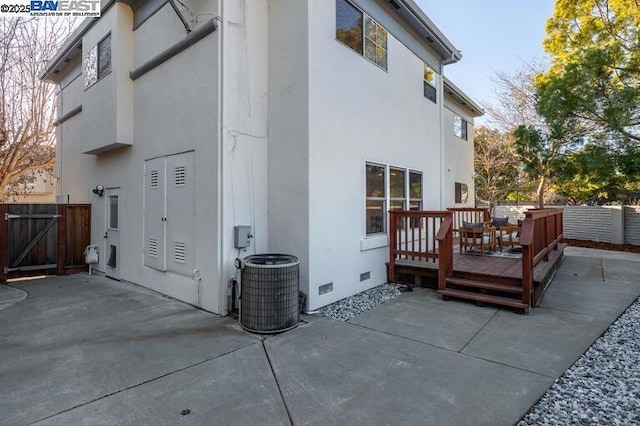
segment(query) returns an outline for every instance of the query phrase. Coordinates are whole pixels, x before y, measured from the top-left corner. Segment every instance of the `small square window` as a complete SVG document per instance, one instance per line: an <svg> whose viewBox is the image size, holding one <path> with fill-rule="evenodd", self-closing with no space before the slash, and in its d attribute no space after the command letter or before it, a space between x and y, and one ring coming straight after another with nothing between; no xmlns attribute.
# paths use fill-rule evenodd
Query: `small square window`
<svg viewBox="0 0 640 426"><path fill-rule="evenodd" d="M455 182L455 203L458 204L466 203L468 200L468 185L464 183Z"/></svg>
<svg viewBox="0 0 640 426"><path fill-rule="evenodd" d="M428 99L435 103L437 102L437 90L436 88L437 84L437 80L436 78L437 74L434 69L424 63L423 72L423 80L424 96Z"/></svg>
<svg viewBox="0 0 640 426"><path fill-rule="evenodd" d="M455 114L454 119L454 134L458 137L465 140L468 140L468 122L461 117Z"/></svg>
<svg viewBox="0 0 640 426"><path fill-rule="evenodd" d="M112 71L111 52L111 34L108 34L105 38L87 52L85 54L83 58L83 72L85 80L85 89L90 87L102 78L107 75Z"/></svg>

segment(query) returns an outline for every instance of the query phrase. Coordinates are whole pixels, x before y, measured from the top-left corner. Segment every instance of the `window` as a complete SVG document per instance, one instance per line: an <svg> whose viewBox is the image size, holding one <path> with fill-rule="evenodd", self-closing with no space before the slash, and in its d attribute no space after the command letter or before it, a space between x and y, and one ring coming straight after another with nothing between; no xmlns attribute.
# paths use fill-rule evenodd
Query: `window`
<svg viewBox="0 0 640 426"><path fill-rule="evenodd" d="M454 119L454 134L458 137L462 139L467 140L468 138L468 124L466 120L465 120L461 117L455 114Z"/></svg>
<svg viewBox="0 0 640 426"><path fill-rule="evenodd" d="M455 203L459 204L462 203L466 203L468 200L468 185L464 183L455 182Z"/></svg>
<svg viewBox="0 0 640 426"><path fill-rule="evenodd" d="M424 65L423 77L424 95L425 97L435 103L437 102L436 98L437 92L436 86L437 84L436 75L437 75L434 69L425 64Z"/></svg>
<svg viewBox="0 0 640 426"><path fill-rule="evenodd" d="M83 72L85 77L85 88L88 88L112 71L111 56L111 34L108 34L104 39L91 49L85 53L84 58Z"/></svg>
<svg viewBox="0 0 640 426"><path fill-rule="evenodd" d="M118 229L118 218L119 202L118 195L110 195L109 198L109 224L108 228L116 230Z"/></svg>
<svg viewBox="0 0 640 426"><path fill-rule="evenodd" d="M336 0L336 38L350 48L379 66L386 70L387 68L387 40L388 34L386 30L374 20L346 0Z"/></svg>
<svg viewBox="0 0 640 426"><path fill-rule="evenodd" d="M387 204L390 210L406 210L408 205L410 210L422 210L422 173L418 171L409 171L405 169L396 167L390 167L383 165L367 163L366 168L366 231L366 235L378 234L386 232L386 218ZM387 184L389 189L388 196L386 192ZM385 176L389 176L388 181Z"/></svg>
<svg viewBox="0 0 640 426"><path fill-rule="evenodd" d="M405 170L391 167L390 170L390 210L405 210L406 194L406 174Z"/></svg>
<svg viewBox="0 0 640 426"><path fill-rule="evenodd" d="M365 57L373 62L383 69L387 70L387 31L370 17L366 16L365 21Z"/></svg>
<svg viewBox="0 0 640 426"><path fill-rule="evenodd" d="M381 233L385 233L386 213L386 167L381 165L367 164L366 167L366 235Z"/></svg>
<svg viewBox="0 0 640 426"><path fill-rule="evenodd" d="M422 210L422 201L423 197L422 192L422 172L410 171L409 174L409 189L410 197L409 206L409 210Z"/></svg>

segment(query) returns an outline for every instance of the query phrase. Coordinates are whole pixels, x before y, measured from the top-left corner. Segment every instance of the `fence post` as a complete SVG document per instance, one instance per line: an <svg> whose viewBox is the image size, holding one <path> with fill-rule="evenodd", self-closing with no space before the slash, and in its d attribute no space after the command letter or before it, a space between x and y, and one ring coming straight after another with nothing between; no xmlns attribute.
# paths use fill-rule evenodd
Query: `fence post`
<svg viewBox="0 0 640 426"><path fill-rule="evenodd" d="M66 224L67 212L66 205L58 204L57 207L57 214L61 217L58 217L57 230L57 275L64 275L65 271L66 245Z"/></svg>
<svg viewBox="0 0 640 426"><path fill-rule="evenodd" d="M5 219L5 216L8 212L8 205L4 204L0 204L0 282L7 282L7 277L5 271L5 267L8 267L8 227L9 221Z"/></svg>

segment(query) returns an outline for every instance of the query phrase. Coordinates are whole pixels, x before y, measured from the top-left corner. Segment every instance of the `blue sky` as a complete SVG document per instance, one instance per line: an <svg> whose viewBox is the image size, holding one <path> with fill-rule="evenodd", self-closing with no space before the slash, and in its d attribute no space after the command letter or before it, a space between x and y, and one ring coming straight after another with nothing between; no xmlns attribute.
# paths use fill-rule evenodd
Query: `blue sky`
<svg viewBox="0 0 640 426"><path fill-rule="evenodd" d="M461 62L445 67L445 75L476 101L482 104L492 100L494 84L492 80L496 72L511 73L523 67L525 62L544 58L544 51L542 45L546 20L553 14L555 0L459 0L452 2L437 0L414 0L418 4L445 35L463 54Z"/></svg>

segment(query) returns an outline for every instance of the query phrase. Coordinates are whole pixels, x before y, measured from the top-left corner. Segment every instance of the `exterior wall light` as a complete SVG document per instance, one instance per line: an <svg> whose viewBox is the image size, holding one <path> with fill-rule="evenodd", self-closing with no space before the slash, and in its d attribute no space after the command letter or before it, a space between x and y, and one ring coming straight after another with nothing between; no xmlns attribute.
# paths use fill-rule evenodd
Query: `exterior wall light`
<svg viewBox="0 0 640 426"><path fill-rule="evenodd" d="M95 194L101 197L103 196L104 192L104 186L102 185L96 185L96 187L91 191Z"/></svg>

